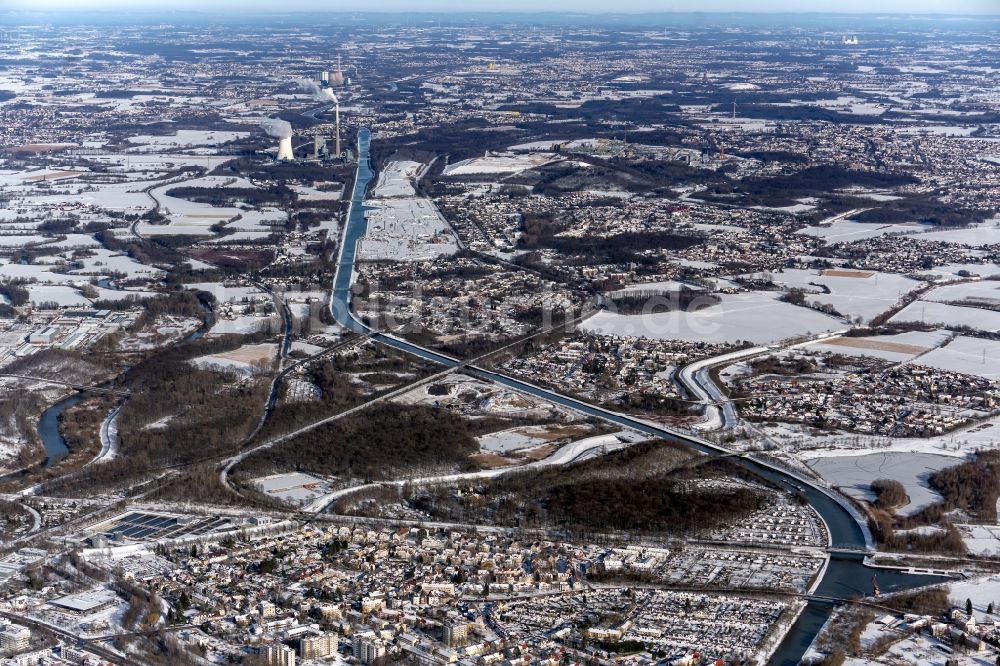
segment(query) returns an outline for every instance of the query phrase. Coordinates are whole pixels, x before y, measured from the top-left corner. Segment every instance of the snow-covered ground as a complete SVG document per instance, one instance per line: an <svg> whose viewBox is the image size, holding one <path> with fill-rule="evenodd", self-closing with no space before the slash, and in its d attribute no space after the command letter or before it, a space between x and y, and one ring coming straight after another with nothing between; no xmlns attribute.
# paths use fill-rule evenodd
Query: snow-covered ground
<svg viewBox="0 0 1000 666"><path fill-rule="evenodd" d="M927 479L932 473L958 463L953 457L930 454L873 453L859 456L850 455L815 458L808 461L809 466L826 480L850 496L866 500L875 499L869 484L878 479L892 479L898 481L905 487L909 502L896 511L902 515L909 515L943 499L940 495L929 487Z"/></svg>
<svg viewBox="0 0 1000 666"><path fill-rule="evenodd" d="M191 360L192 365L204 369L214 369L231 370L245 374L253 374L263 372L276 357L277 346L273 344L256 344L254 345L245 345L231 351L199 357Z"/></svg>
<svg viewBox="0 0 1000 666"><path fill-rule="evenodd" d="M263 329L267 325L270 320L268 317L244 316L238 316L232 319L221 319L217 320L208 333L208 335L239 334L248 334L255 333Z"/></svg>
<svg viewBox="0 0 1000 666"><path fill-rule="evenodd" d="M94 256L86 256L75 260L83 264L84 267L69 271L73 274L86 275L94 275L123 274L129 278L147 277L151 278L161 276L164 271L155 267L142 264L125 254L115 253L103 248L98 248L91 251Z"/></svg>
<svg viewBox="0 0 1000 666"><path fill-rule="evenodd" d="M959 336L943 347L934 350L920 357L917 362L924 365L945 370L984 377L989 379L1000 380L1000 341Z"/></svg>
<svg viewBox="0 0 1000 666"><path fill-rule="evenodd" d="M995 557L1000 556L1000 525L986 525L956 524L957 528L969 553L975 555ZM1000 602L995 605L1000 610Z"/></svg>
<svg viewBox="0 0 1000 666"><path fill-rule="evenodd" d="M409 197L413 197L417 195L413 182L422 165L418 162L405 160L389 161L378 177L377 183L371 194L372 198Z"/></svg>
<svg viewBox="0 0 1000 666"><path fill-rule="evenodd" d="M911 360L936 348L951 338L951 333L945 330L939 329L931 331L913 331L890 335L881 335L866 337L848 337L844 336L831 338L808 345L811 350L856 356L865 356L899 362ZM920 363L924 363L924 357L920 357Z"/></svg>
<svg viewBox="0 0 1000 666"><path fill-rule="evenodd" d="M526 154L489 156L455 162L444 169L443 176L456 176L482 174L513 174L545 164L557 158L553 153L530 153Z"/></svg>
<svg viewBox="0 0 1000 666"><path fill-rule="evenodd" d="M944 302L967 301L989 306L1000 306L1000 281L990 280L971 282L964 282L937 287L921 296L922 300L938 302Z"/></svg>
<svg viewBox="0 0 1000 666"><path fill-rule="evenodd" d="M129 137L128 142L149 147L156 150L186 148L197 146L208 146L223 143L250 136L250 132L241 132L214 130L197 130L181 129L172 135L142 135Z"/></svg>
<svg viewBox="0 0 1000 666"><path fill-rule="evenodd" d="M364 261L390 260L399 261L419 261L432 259L441 255L455 253L458 249L457 241L438 209L430 200L421 198L373 199L366 201L367 230L358 247L358 259Z"/></svg>
<svg viewBox="0 0 1000 666"><path fill-rule="evenodd" d="M806 301L830 305L844 315L852 318L861 316L866 322L892 307L906 294L922 284L918 281L896 274L865 271L784 269L778 272L768 273L774 282L789 288L800 288L806 291ZM816 284L831 290L828 294Z"/></svg>
<svg viewBox="0 0 1000 666"><path fill-rule="evenodd" d="M675 339L716 343L731 343L746 341L757 344L766 344L809 333L813 334L838 330L844 326L840 320L811 309L792 305L778 300L779 294L775 292L750 292L735 294L721 294L721 304L693 312L676 311L644 315L622 315L604 311L598 313L581 323L582 330L605 335L629 335L660 339Z"/></svg>
<svg viewBox="0 0 1000 666"><path fill-rule="evenodd" d="M1000 228L996 221L988 221L980 225L962 229L951 229L928 232L919 236L920 239L932 242L941 242L978 247L1000 243Z"/></svg>
<svg viewBox="0 0 1000 666"><path fill-rule="evenodd" d="M931 324L966 326L974 329L991 332L1000 331L1000 312L979 308L958 306L930 301L916 300L891 318L889 322L917 322Z"/></svg>
<svg viewBox="0 0 1000 666"><path fill-rule="evenodd" d="M927 229L926 225L912 224L883 224L859 222L848 220L838 220L828 225L807 227L798 233L820 238L828 244L850 242L892 234L905 234L918 233Z"/></svg>
<svg viewBox="0 0 1000 666"><path fill-rule="evenodd" d="M702 291L705 289L701 286L673 280L668 281L641 283L631 284L621 289L609 293L610 296L619 296L626 295L631 293L644 292L667 293L676 292L682 289L688 289L696 291Z"/></svg>
<svg viewBox="0 0 1000 666"><path fill-rule="evenodd" d="M490 433L477 437L481 450L499 453L504 453L537 446L547 441L539 427L532 428L517 428Z"/></svg>
<svg viewBox="0 0 1000 666"><path fill-rule="evenodd" d="M795 424L758 425L757 429L767 434L769 439L789 450L797 452L798 457L805 459L857 455L879 452L912 453L928 453L956 458L965 458L980 449L1000 449L1000 417L995 416L945 434L924 438L892 438L881 436L867 436L850 433L828 434Z"/></svg>
<svg viewBox="0 0 1000 666"><path fill-rule="evenodd" d="M28 284L29 300L36 306L42 303L55 303L61 306L90 306L90 301L79 291L70 286L62 285Z"/></svg>
<svg viewBox="0 0 1000 666"><path fill-rule="evenodd" d="M985 278L993 276L1000 275L1000 265L993 263L951 263L922 271L917 275L926 276L936 280L947 279L951 279L955 277L960 277L960 273L967 273Z"/></svg>
<svg viewBox="0 0 1000 666"><path fill-rule="evenodd" d="M252 300L259 300L265 296L265 292L254 286L225 285L217 282L202 282L198 283L190 283L186 284L187 288L195 290L208 292L212 295L217 303L237 303Z"/></svg>
<svg viewBox="0 0 1000 666"><path fill-rule="evenodd" d="M1000 610L1000 575L995 574L986 576L957 581L949 584L949 597L959 602L959 606L963 608L967 599L972 601L974 615L978 621L984 621L986 617L986 611L991 603L996 610Z"/></svg>

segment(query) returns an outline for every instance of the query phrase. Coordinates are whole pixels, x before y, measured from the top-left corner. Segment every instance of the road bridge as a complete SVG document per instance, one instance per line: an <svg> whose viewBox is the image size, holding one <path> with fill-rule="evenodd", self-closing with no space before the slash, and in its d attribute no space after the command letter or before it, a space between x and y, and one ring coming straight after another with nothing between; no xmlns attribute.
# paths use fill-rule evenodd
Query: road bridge
<svg viewBox="0 0 1000 666"><path fill-rule="evenodd" d="M100 393L125 397L130 395L128 391L99 386L84 385L50 378L10 373L0 373L1 376L40 382L63 386L79 391L84 392Z"/></svg>

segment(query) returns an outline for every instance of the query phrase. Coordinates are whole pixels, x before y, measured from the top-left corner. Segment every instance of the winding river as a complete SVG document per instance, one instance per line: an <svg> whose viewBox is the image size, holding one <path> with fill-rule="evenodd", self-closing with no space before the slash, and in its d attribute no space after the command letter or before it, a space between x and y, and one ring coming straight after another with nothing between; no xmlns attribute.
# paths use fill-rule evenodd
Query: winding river
<svg viewBox="0 0 1000 666"><path fill-rule="evenodd" d="M870 548L870 536L851 510L829 492L794 474L746 457L732 459L775 484L803 494L828 526L831 544L839 548L859 551L855 553L833 553L814 594L842 599L871 595L873 575L877 575L879 586L883 592L903 590L942 581L941 577L903 573L892 569L866 567L864 551ZM369 158L370 132L362 128L358 137L359 163L346 226L342 235L340 252L331 301L331 313L340 324L358 333L370 333L369 328L353 316L350 306L357 242L366 230L364 202L369 183L374 175ZM705 441L659 427L654 424L603 409L506 376L469 366L467 372L574 410L669 440L676 441L713 456L728 453ZM833 610L832 603L812 599L769 662L774 665L793 666L799 662ZM395 337L377 333L372 337L381 343L442 365L454 367L461 363L458 359L410 343Z"/></svg>

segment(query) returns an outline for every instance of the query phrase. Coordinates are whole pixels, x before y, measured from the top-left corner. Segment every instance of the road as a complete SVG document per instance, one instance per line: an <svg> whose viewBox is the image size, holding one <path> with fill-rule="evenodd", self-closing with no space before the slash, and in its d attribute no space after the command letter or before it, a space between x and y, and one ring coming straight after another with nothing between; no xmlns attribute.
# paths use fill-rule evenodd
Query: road
<svg viewBox="0 0 1000 666"><path fill-rule="evenodd" d="M769 347L758 346L739 350L718 356L700 360L686 365L677 373L677 379L692 397L704 404L705 412L705 420L694 426L697 430L705 431L733 429L738 421L738 416L733 404L722 390L715 384L710 375L711 369L718 366L727 365L771 351Z"/></svg>
<svg viewBox="0 0 1000 666"><path fill-rule="evenodd" d="M100 393L127 397L129 392L100 386L95 386L83 385L55 379L10 373L0 373L0 376L22 379L63 386L82 392L87 392Z"/></svg>
<svg viewBox="0 0 1000 666"><path fill-rule="evenodd" d="M700 431L727 430L734 428L739 421L738 414L733 403L721 388L716 384L711 375L712 369L733 364L763 354L802 347L821 340L842 335L846 330L826 332L804 339L799 338L785 344L751 347L700 360L684 366L677 374L677 379L684 389L700 403L705 405L706 419L693 427Z"/></svg>

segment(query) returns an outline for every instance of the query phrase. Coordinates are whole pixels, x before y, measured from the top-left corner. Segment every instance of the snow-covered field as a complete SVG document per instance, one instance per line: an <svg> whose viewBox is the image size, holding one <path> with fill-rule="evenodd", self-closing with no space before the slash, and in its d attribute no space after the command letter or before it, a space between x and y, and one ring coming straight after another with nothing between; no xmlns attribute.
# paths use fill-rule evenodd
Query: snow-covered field
<svg viewBox="0 0 1000 666"><path fill-rule="evenodd" d="M996 341L962 336L958 336L945 346L934 350L920 357L918 361L919 364L950 371L979 376L989 379L1000 380L1000 341Z"/></svg>
<svg viewBox="0 0 1000 666"><path fill-rule="evenodd" d="M827 244L850 242L892 234L910 234L926 230L927 226L916 224L882 224L839 220L828 225L822 226L813 226L802 229L799 233L823 239Z"/></svg>
<svg viewBox="0 0 1000 666"><path fill-rule="evenodd" d="M61 306L87 306L91 303L81 292L69 286L63 285L53 285L32 284L27 285L30 301L36 306L42 303L55 303Z"/></svg>
<svg viewBox="0 0 1000 666"><path fill-rule="evenodd" d="M958 524L956 526L960 533L964 543L970 554L985 556L1000 556L1000 525L986 525ZM1000 594L996 597L1000 601ZM1000 604L996 604L999 609Z"/></svg>
<svg viewBox="0 0 1000 666"><path fill-rule="evenodd" d="M695 291L701 291L705 289L701 286L673 280L668 281L641 283L631 284L621 289L608 293L612 296L620 296L640 292L670 293L679 291L683 288Z"/></svg>
<svg viewBox="0 0 1000 666"><path fill-rule="evenodd" d="M994 574L992 575L952 582L949 586L950 598L957 600L962 607L966 599L971 600L977 620L984 620L986 611L991 603L995 609L1000 609L1000 575Z"/></svg>
<svg viewBox="0 0 1000 666"><path fill-rule="evenodd" d="M367 230L358 247L358 259L364 261L390 260L399 261L421 261L456 252L458 248L457 241L435 205L430 200L421 198L373 199L366 201Z"/></svg>
<svg viewBox="0 0 1000 666"><path fill-rule="evenodd" d="M181 129L172 135L141 135L131 137L127 140L131 143L149 147L156 150L186 148L197 146L208 146L223 143L250 136L250 132L239 132L215 130L197 130Z"/></svg>
<svg viewBox="0 0 1000 666"><path fill-rule="evenodd" d="M112 273L125 275L129 278L146 277L151 278L161 276L164 271L156 267L145 265L136 261L127 255L115 253L103 248L99 248L92 251L94 255L77 259L84 267L69 272L74 274L85 275L107 275Z"/></svg>
<svg viewBox="0 0 1000 666"><path fill-rule="evenodd" d="M265 297L267 293L254 286L225 285L215 282L202 282L200 283L187 283L187 288L195 290L208 292L212 295L217 303L237 303L252 300L259 300Z"/></svg>
<svg viewBox="0 0 1000 666"><path fill-rule="evenodd" d="M234 350L192 359L191 364L202 369L212 369L231 370L248 375L263 372L276 356L277 348L275 344L257 344L242 346Z"/></svg>
<svg viewBox="0 0 1000 666"><path fill-rule="evenodd" d="M417 193L413 186L413 181L422 165L416 161L401 160L389 162L379 175L376 186L372 192L372 198L409 197L414 197Z"/></svg>
<svg viewBox="0 0 1000 666"><path fill-rule="evenodd" d="M919 275L924 276L928 276L938 280L959 277L959 274L965 272L985 278L993 276L1000 275L1000 265L993 263L951 263L920 272Z"/></svg>
<svg viewBox="0 0 1000 666"><path fill-rule="evenodd" d="M928 301L943 302L968 301L991 306L1000 306L1000 281L989 280L974 282L966 282L940 286L923 295L922 299Z"/></svg>
<svg viewBox="0 0 1000 666"><path fill-rule="evenodd" d="M913 331L890 335L882 335L867 337L839 337L831 338L808 345L809 349L825 352L829 352L854 356L865 356L899 362L905 362L936 348L952 336L948 331L938 329L931 332Z"/></svg>
<svg viewBox="0 0 1000 666"><path fill-rule="evenodd" d="M530 153L526 154L489 156L460 161L450 165L444 169L443 176L456 176L482 174L512 174L543 165L553 160L557 157L550 153Z"/></svg>
<svg viewBox="0 0 1000 666"><path fill-rule="evenodd" d="M816 458L808 461L809 466L826 480L850 496L866 500L874 500L874 495L870 489L870 484L877 479L892 479L898 481L905 487L909 502L896 511L902 515L910 515L942 499L940 495L929 487L927 479L932 473L958 463L953 457L930 454L873 453L859 456L852 455Z"/></svg>
<svg viewBox="0 0 1000 666"><path fill-rule="evenodd" d="M839 312L852 318L861 316L866 322L889 309L905 295L922 283L897 274L844 270L822 271L799 269L786 269L779 272L769 273L775 283L791 288L800 288L806 291L806 301L831 305ZM830 290L829 295L815 285L822 285Z"/></svg>
<svg viewBox="0 0 1000 666"><path fill-rule="evenodd" d="M238 316L232 319L218 319L209 331L207 335L242 334L248 334L255 333L263 329L271 320L267 317L245 316Z"/></svg>
<svg viewBox="0 0 1000 666"><path fill-rule="evenodd" d="M721 343L747 341L757 344L767 344L808 333L815 334L841 329L845 325L839 320L808 308L795 306L778 300L779 294L774 292L750 292L737 294L721 294L721 304L693 312L676 311L644 315L622 315L601 311L581 324L582 330L605 335L629 335L660 339L675 339Z"/></svg>
<svg viewBox="0 0 1000 666"><path fill-rule="evenodd" d="M931 324L966 326L974 329L991 332L1000 331L1000 312L970 307L964 307L928 301L919 300L910 304L891 318L889 322L917 322Z"/></svg>
<svg viewBox="0 0 1000 666"><path fill-rule="evenodd" d="M978 247L1000 243L1000 228L995 221L988 221L979 226L962 229L951 229L927 232L918 237L922 240L941 242Z"/></svg>

